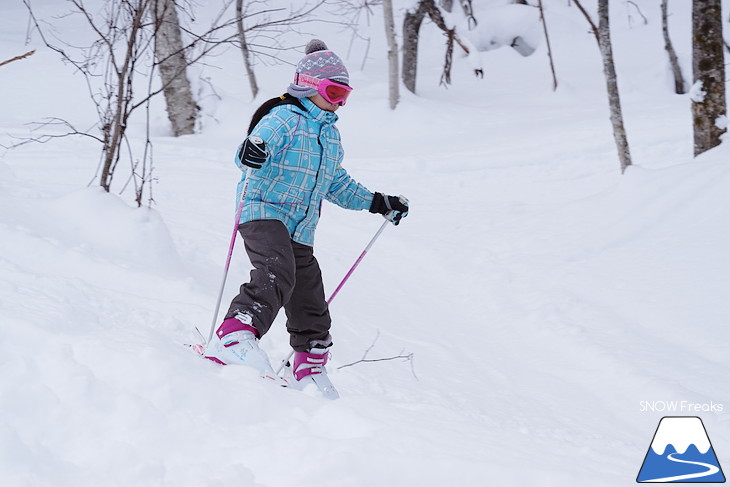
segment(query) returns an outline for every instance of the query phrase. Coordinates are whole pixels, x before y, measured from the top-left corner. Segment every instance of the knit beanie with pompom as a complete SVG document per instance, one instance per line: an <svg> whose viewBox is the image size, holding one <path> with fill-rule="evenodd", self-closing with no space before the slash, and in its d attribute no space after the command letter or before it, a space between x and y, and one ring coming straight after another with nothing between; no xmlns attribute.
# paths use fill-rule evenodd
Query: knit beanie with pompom
<svg viewBox="0 0 730 487"><path fill-rule="evenodd" d="M302 80L306 77L310 77L319 80L328 79L349 85L349 74L342 60L334 52L330 51L325 43L318 39L313 39L307 45L305 49L305 56L298 64L296 70L294 80L288 87L287 92L291 95L297 98L301 98L310 97L318 93L316 88L303 84Z"/></svg>

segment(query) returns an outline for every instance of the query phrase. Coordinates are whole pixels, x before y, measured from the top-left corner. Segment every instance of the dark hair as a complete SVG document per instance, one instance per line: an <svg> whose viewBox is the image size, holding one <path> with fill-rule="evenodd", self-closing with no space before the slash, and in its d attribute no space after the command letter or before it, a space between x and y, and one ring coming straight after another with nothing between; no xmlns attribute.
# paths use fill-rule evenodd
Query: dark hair
<svg viewBox="0 0 730 487"><path fill-rule="evenodd" d="M306 109L299 99L287 93L280 96L272 98L266 101L254 112L248 130L248 135L251 134L256 126L264 116L268 114L274 107L287 104L293 104L305 112Z"/></svg>

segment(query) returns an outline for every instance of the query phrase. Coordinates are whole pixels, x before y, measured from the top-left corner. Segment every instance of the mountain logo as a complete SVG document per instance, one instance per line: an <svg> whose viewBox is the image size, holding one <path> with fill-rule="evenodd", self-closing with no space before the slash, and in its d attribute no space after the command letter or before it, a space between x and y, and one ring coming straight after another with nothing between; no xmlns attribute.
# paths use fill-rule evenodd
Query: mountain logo
<svg viewBox="0 0 730 487"><path fill-rule="evenodd" d="M636 480L639 483L658 483L681 482L704 483L724 483L726 480L704 426L700 417L674 417L668 416L661 418Z"/></svg>

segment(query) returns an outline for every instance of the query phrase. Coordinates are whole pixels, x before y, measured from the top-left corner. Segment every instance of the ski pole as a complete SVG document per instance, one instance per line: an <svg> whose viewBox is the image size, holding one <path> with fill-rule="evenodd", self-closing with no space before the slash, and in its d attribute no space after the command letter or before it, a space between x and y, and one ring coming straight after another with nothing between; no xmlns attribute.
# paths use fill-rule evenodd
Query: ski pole
<svg viewBox="0 0 730 487"><path fill-rule="evenodd" d="M224 289L231 261L234 246L236 239L239 224L244 204L244 201L251 174L253 169L249 167L246 172L245 180L236 214L228 252L222 279L211 326L210 332L206 343L210 343L213 336L214 330L217 323L217 319Z"/></svg>
<svg viewBox="0 0 730 487"><path fill-rule="evenodd" d="M353 273L354 271L363 259L367 253L384 230L389 222L388 220L385 220L374 236L352 266L345 276L331 295L327 300L328 306L336 296Z"/></svg>
<svg viewBox="0 0 730 487"><path fill-rule="evenodd" d="M374 236L341 281L326 302L328 306L336 296L348 280L375 242L382 233L390 221L387 218L380 227ZM276 373L278 376L284 367L289 361L295 352L291 351L287 358L282 361L280 366Z"/></svg>

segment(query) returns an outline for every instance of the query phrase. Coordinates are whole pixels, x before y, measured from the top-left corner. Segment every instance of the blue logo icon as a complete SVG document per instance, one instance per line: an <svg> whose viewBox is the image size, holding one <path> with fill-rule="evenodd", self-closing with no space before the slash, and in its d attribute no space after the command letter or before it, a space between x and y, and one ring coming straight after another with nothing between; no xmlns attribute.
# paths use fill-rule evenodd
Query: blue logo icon
<svg viewBox="0 0 730 487"><path fill-rule="evenodd" d="M636 480L640 483L660 483L681 482L704 483L722 483L726 480L701 419L697 417L663 417L660 421L639 473Z"/></svg>

